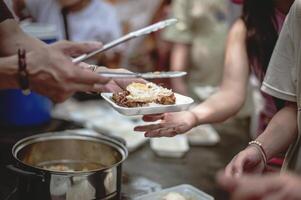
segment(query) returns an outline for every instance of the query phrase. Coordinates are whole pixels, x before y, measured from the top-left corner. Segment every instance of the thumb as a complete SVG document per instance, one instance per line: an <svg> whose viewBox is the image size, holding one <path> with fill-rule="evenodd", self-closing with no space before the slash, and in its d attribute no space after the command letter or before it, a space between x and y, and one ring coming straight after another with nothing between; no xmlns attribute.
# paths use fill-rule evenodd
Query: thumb
<svg viewBox="0 0 301 200"><path fill-rule="evenodd" d="M58 42L52 45L55 48L61 51L66 55L71 56L78 56L82 54L89 53L98 49L102 48L102 43L98 42L76 42L64 41L60 41L62 42Z"/></svg>

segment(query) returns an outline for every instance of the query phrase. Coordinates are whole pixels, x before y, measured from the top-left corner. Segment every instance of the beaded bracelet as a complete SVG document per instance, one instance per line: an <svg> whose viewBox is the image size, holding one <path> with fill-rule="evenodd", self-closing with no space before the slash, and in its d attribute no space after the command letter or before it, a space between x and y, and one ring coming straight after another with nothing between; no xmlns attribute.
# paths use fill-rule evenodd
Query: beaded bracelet
<svg viewBox="0 0 301 200"><path fill-rule="evenodd" d="M27 67L26 60L26 51L23 49L18 49L18 69L19 83L21 90L22 88L22 93L25 95L29 95L31 92L29 88L29 85L28 72L26 68Z"/></svg>
<svg viewBox="0 0 301 200"><path fill-rule="evenodd" d="M262 158L264 162L265 167L267 164L267 156L265 151L262 145L259 141L254 140L254 141L249 142L250 147L251 145L258 149L261 154Z"/></svg>

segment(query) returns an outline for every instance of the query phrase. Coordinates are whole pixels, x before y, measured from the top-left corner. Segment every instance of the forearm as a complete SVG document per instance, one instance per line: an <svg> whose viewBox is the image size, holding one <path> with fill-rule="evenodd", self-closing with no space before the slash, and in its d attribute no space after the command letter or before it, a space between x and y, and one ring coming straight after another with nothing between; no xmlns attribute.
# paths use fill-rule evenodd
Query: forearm
<svg viewBox="0 0 301 200"><path fill-rule="evenodd" d="M269 159L287 150L290 144L294 141L297 136L298 131L297 126L297 108L295 104L289 104L281 110L273 117L265 131L256 139L262 143L263 147L266 152L268 159Z"/></svg>
<svg viewBox="0 0 301 200"><path fill-rule="evenodd" d="M206 100L206 101L195 108L191 110L197 118L197 124L215 123L224 121L229 118L235 115L240 109L243 105L245 101L246 97L248 84L249 80L249 66L245 43L246 28L242 20L238 20L232 27L229 33L227 41L223 78L219 91Z"/></svg>
<svg viewBox="0 0 301 200"><path fill-rule="evenodd" d="M228 90L224 91L222 89L213 95L204 102L199 105L191 110L191 112L193 112L197 119L197 124L218 123L224 121L233 116L238 112L243 105L243 104L245 100L245 94L238 94L233 91Z"/></svg>
<svg viewBox="0 0 301 200"><path fill-rule="evenodd" d="M11 89L18 88L17 76L18 62L17 56L9 56L11 57L0 58L0 90L3 89Z"/></svg>
<svg viewBox="0 0 301 200"><path fill-rule="evenodd" d="M20 28L18 24L15 20L11 19L5 21L0 24L0 46L2 47L0 50L0 55L3 56L9 56L13 55L17 53L18 48L22 48L27 50L28 51L35 50L45 46L45 43L24 33Z"/></svg>

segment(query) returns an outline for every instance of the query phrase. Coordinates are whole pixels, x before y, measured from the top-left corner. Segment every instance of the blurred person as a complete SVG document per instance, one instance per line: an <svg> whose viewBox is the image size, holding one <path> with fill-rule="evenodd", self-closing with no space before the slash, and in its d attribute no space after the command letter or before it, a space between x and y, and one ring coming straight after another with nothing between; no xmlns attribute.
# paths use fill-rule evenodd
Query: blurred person
<svg viewBox="0 0 301 200"><path fill-rule="evenodd" d="M230 177L219 175L218 180L221 186L225 189L231 193L231 199L234 200L263 200L261 199L268 200L301 200L301 194L300 190L301 186L301 176L294 174L282 174L280 175L253 176L244 176L238 179L233 177Z"/></svg>
<svg viewBox="0 0 301 200"><path fill-rule="evenodd" d="M176 25L167 29L163 36L164 40L171 42L173 45L170 64L171 68L170 70L179 71L188 71L189 74L187 79L177 79L171 80L173 89L178 92L184 94L192 93L194 87L201 86L216 86L220 81L222 68L224 57L224 46L228 28L227 27L226 15L227 7L225 0L174 0L172 3L172 11L173 17L177 18L179 21Z"/></svg>
<svg viewBox="0 0 301 200"><path fill-rule="evenodd" d="M85 41L98 41L104 43L109 42L121 36L121 29L115 9L109 4L101 0L14 0L15 11L20 18L28 17L28 13L32 17L34 21L47 24L53 24L57 26L59 40L65 39L78 42ZM65 27L64 20L68 21L67 27ZM23 10L27 10L27 13Z"/></svg>
<svg viewBox="0 0 301 200"><path fill-rule="evenodd" d="M300 44L301 38L301 0L296 0L289 14L274 51L262 88L263 91L271 95L289 102L286 106L275 115L262 135L261 135L256 139L257 145L251 145L236 155L226 168L225 173L226 176L240 176L246 173L262 173L265 168L265 161L280 152L289 148L283 168L283 170L288 170L300 174L301 170L301 164L300 131L301 123L300 119L301 96L300 94L301 82L300 78L301 74L301 48Z"/></svg>
<svg viewBox="0 0 301 200"><path fill-rule="evenodd" d="M26 50L25 61L27 66L25 69L27 82L26 87L38 93L46 96L57 102L61 102L69 97L76 91L82 91L86 92L93 91L117 90L121 87L125 87L132 80L112 80L102 77L97 74L87 70L88 65L84 63L76 66L69 57L90 52L101 47L101 43L76 43L64 41L51 45L47 45L39 40L31 37L26 34L20 29L18 24L14 19L3 1L0 1L0 57L0 89L7 89L20 88L20 65L17 61L21 59L17 56L18 49L22 49ZM99 69L103 71L108 69Z"/></svg>
<svg viewBox="0 0 301 200"><path fill-rule="evenodd" d="M141 126L134 129L137 131L143 131L147 137L160 137L165 136L169 137L186 132L196 126L202 124L221 122L236 114L244 104L246 96L249 77L252 73L262 82L273 50L285 18L285 14L288 12L293 0L279 0L274 4L275 0L268 0L264 1L258 0L245 0L242 18L236 21L229 32L226 50L225 66L222 83L218 92L196 107L184 112L172 113L144 117L144 121L155 121L161 119L161 123L152 125ZM263 93L265 104L259 120L258 134L262 133L265 129L268 123L278 110L284 106L284 102L278 99ZM281 165L282 160L273 160L273 164Z"/></svg>
<svg viewBox="0 0 301 200"><path fill-rule="evenodd" d="M121 25L118 18L114 7L102 0L14 0L14 10L18 16L22 19L30 16L35 22L56 25L58 32L58 39L60 40L64 39L78 42L85 41L98 41L103 43L107 43L118 38L122 35ZM116 60L114 59L120 60L122 48L120 46L101 55L96 55L94 63L106 65L108 62ZM107 59L107 63L103 61Z"/></svg>

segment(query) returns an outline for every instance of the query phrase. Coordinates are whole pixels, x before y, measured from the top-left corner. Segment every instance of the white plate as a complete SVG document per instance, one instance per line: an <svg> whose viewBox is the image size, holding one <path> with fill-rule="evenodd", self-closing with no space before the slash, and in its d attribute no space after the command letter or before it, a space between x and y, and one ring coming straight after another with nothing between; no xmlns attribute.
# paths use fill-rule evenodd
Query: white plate
<svg viewBox="0 0 301 200"><path fill-rule="evenodd" d="M165 189L158 192L153 193L134 198L134 200L162 200L164 196L165 196L170 193L177 193L183 196L185 199L190 200L214 200L214 198L213 197L209 195L190 185L184 184L182 185L176 186L171 188Z"/></svg>
<svg viewBox="0 0 301 200"><path fill-rule="evenodd" d="M155 151L158 156L164 157L179 158L184 156L187 151L188 153L189 147L188 140L186 136L184 135L180 135L170 138L152 138L150 144L152 150Z"/></svg>
<svg viewBox="0 0 301 200"><path fill-rule="evenodd" d="M151 104L147 106L139 107L127 108L129 107L123 107L116 104L112 99L112 93L102 93L101 96L109 103L110 103L113 108L120 113L124 115L130 116L141 115L157 114L161 113L172 112L177 112L185 110L187 110L189 107L194 101L192 98L175 93L176 101L176 103L172 105Z"/></svg>

